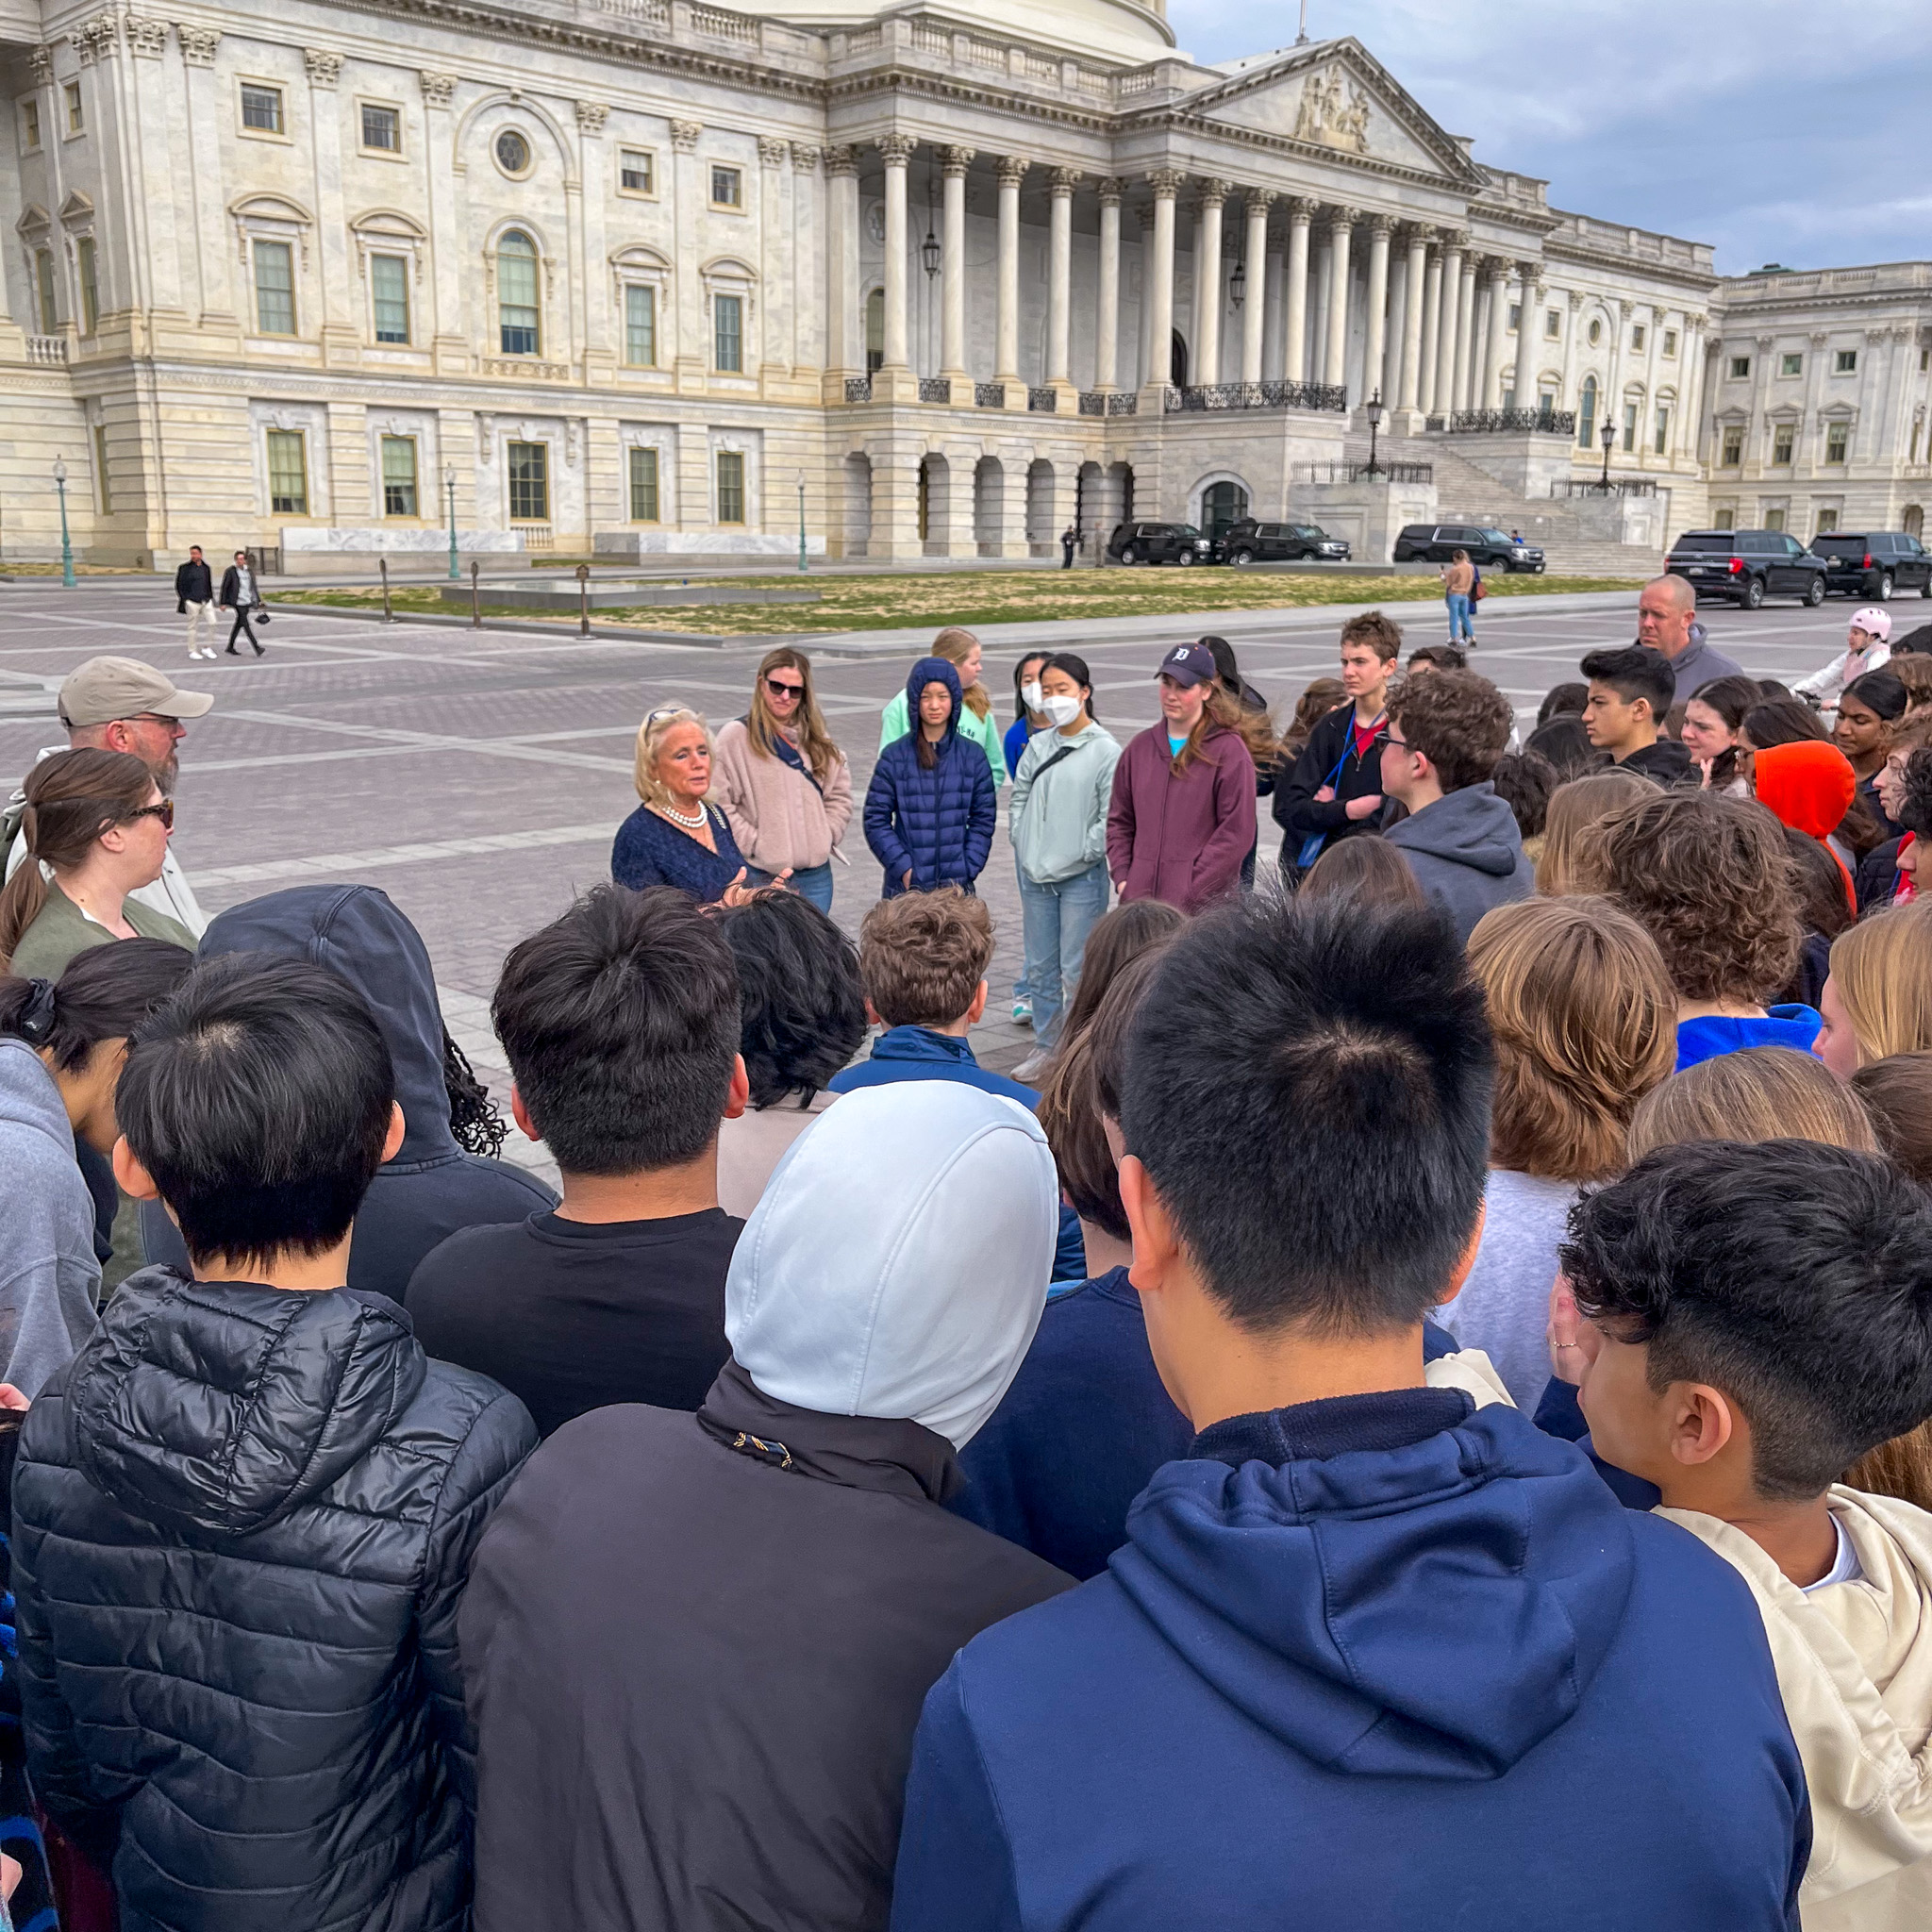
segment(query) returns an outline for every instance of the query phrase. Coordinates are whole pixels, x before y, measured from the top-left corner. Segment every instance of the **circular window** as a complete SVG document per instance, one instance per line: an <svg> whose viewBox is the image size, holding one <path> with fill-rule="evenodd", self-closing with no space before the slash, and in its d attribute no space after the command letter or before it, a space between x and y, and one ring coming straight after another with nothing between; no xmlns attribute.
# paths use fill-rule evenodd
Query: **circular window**
<svg viewBox="0 0 1932 1932"><path fill-rule="evenodd" d="M1589 325L1588 340L1591 345L1594 346L1600 344L1604 328L1600 320L1592 320Z"/></svg>
<svg viewBox="0 0 1932 1932"><path fill-rule="evenodd" d="M520 177L528 171L531 163L531 151L526 138L516 129L506 129L497 136L494 145L494 155L498 164L506 174Z"/></svg>

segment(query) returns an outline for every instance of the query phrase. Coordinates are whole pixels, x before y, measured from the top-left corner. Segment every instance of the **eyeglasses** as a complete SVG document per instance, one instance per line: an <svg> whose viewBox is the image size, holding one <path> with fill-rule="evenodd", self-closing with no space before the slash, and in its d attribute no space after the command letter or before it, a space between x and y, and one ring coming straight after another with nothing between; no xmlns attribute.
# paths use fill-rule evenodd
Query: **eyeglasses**
<svg viewBox="0 0 1932 1932"><path fill-rule="evenodd" d="M1401 749L1407 751L1412 749L1407 742L1395 737L1392 733L1384 732L1384 746Z"/></svg>
<svg viewBox="0 0 1932 1932"><path fill-rule="evenodd" d="M782 682L775 677L767 676L765 682L767 690L773 696L781 698L786 696L798 697L802 696L805 690L804 683L791 683Z"/></svg>
<svg viewBox="0 0 1932 1932"><path fill-rule="evenodd" d="M158 804L142 808L129 814L128 823L145 817L154 817L159 820L164 829L172 831L175 820L175 802L171 799L165 799Z"/></svg>
<svg viewBox="0 0 1932 1932"><path fill-rule="evenodd" d="M658 707L647 713L643 722L647 726L667 719L685 716L692 716L688 708L680 704L672 704Z"/></svg>

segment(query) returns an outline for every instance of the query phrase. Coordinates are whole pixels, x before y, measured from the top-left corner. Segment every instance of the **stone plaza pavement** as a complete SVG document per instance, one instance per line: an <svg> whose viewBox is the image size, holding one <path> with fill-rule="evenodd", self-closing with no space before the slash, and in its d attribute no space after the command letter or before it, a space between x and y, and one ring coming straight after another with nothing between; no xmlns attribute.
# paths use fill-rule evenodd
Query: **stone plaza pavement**
<svg viewBox="0 0 1932 1932"><path fill-rule="evenodd" d="M53 696L68 670L96 652L141 657L217 701L183 744L175 848L210 912L296 882L365 881L385 890L421 928L435 962L449 1024L507 1110L508 1076L489 1027L488 1000L506 951L607 874L611 836L633 806L631 741L648 708L683 698L719 724L745 710L755 666L771 639L707 645L377 623L286 607L264 634L268 656L190 663L168 584L158 580L91 580L70 592L46 578L0 586L0 775L11 786L41 746L60 742ZM1040 639L1083 655L1093 671L1098 715L1123 740L1157 717L1153 673L1166 642L1213 630L1231 638L1247 678L1275 703L1280 719L1311 676L1333 673L1341 608L1076 625L1009 625L986 630L986 682L1003 724L1011 718L1011 669L1021 647ZM1476 667L1498 682L1528 723L1548 686L1571 676L1585 650L1633 638L1635 592L1492 600L1483 611ZM875 758L878 713L918 654L911 634L852 633L807 642L827 722L848 755L860 798ZM1850 606L1837 600L1821 609L1706 610L1713 642L1757 674L1790 679L1841 648ZM974 1040L984 1063L1008 1069L1029 1049L1031 1034L1008 1019L1022 925L1002 791L1001 829L981 884L1000 934L988 1019ZM836 917L855 933L880 883L856 819L837 879ZM1444 634L1440 604L1392 607L1412 645ZM1263 875L1280 841L1261 802ZM1899 631L1920 621L1917 600L1899 600L1892 612ZM546 1157L513 1135L510 1152L541 1172Z"/></svg>

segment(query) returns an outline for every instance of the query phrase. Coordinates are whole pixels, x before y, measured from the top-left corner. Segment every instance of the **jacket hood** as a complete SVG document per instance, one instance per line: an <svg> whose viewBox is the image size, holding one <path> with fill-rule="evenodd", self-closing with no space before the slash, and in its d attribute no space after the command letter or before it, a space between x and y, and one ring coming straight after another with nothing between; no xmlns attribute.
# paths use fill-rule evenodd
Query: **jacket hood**
<svg viewBox="0 0 1932 1932"><path fill-rule="evenodd" d="M1806 1595L1744 1533L1711 1516L1673 1509L1657 1510L1700 1538L1743 1575L1758 1603L1784 1701L1802 1757L1813 1814L1814 1841L1803 1895L1807 1906L1887 1877L1932 1856L1932 1517L1907 1504L1839 1486L1830 1491L1829 1507L1853 1545L1863 1577ZM1925 1923L1920 1915L1895 1919L1882 1909L1844 1922L1883 1927Z"/></svg>
<svg viewBox="0 0 1932 1932"><path fill-rule="evenodd" d="M1785 824L1822 841L1837 829L1856 793L1857 780L1848 760L1837 746L1816 740L1774 746L1754 755L1754 785L1757 798Z"/></svg>
<svg viewBox="0 0 1932 1932"><path fill-rule="evenodd" d="M17 1037L0 1038L0 1117L43 1134L65 1158L73 1159L76 1141L55 1079L33 1047Z"/></svg>
<svg viewBox="0 0 1932 1932"><path fill-rule="evenodd" d="M943 742L949 744L958 734L962 703L962 691L957 668L947 659L933 655L917 660L908 675L906 688L908 731L916 737L922 725L920 707L921 695L926 684L937 681L943 684L951 693L952 708Z"/></svg>
<svg viewBox="0 0 1932 1932"><path fill-rule="evenodd" d="M403 1144L388 1166L393 1168L454 1156L459 1151L450 1126L448 1091L443 1074L443 1026L429 957L419 932L381 891L358 884L290 888L238 906L216 916L199 944L197 958L254 951L296 958L332 969L358 990L370 1005L390 1050L407 1129Z"/></svg>
<svg viewBox="0 0 1932 1932"><path fill-rule="evenodd" d="M158 1524L225 1535L246 1535L320 1494L378 1441L413 1400L426 1374L426 1361L405 1311L385 1297L348 1291L293 1291L245 1284L192 1282L164 1266L129 1276L104 1310L101 1330L76 1356L66 1388L77 1464L96 1489Z"/></svg>
<svg viewBox="0 0 1932 1932"><path fill-rule="evenodd" d="M1399 847L1468 867L1493 877L1510 877L1523 858L1521 840L1513 814L1489 780L1453 791L1391 827L1386 837Z"/></svg>
<svg viewBox="0 0 1932 1932"><path fill-rule="evenodd" d="M824 1414L912 1420L961 1448L990 1417L1017 1373L1043 1310L1059 1224L1056 1169L1038 1122L1018 1103L959 1083L920 1080L863 1089L844 1094L782 1158L736 1245L725 1283L725 1327L735 1359L767 1396Z"/></svg>
<svg viewBox="0 0 1932 1932"><path fill-rule="evenodd" d="M1503 1401L1404 1446L1239 1466L1198 1457L1163 1466L1128 1515L1128 1545L1110 1559L1115 1577L1169 1644L1230 1705L1302 1755L1341 1774L1466 1780L1498 1776L1574 1715L1618 1632L1634 1578L1634 1541L1623 1509L1574 1446L1546 1437Z"/></svg>

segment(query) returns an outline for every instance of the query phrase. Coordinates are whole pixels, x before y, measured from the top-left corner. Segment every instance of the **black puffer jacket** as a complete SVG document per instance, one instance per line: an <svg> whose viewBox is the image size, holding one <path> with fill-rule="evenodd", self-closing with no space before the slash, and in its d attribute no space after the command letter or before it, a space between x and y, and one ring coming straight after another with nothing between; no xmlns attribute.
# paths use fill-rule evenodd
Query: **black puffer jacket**
<svg viewBox="0 0 1932 1932"><path fill-rule="evenodd" d="M100 1331L33 1405L15 1474L13 1560L25 1733L35 1790L53 1818L114 1872L123 1931L425 1932L466 1924L474 1766L457 1650L456 1613L475 1541L537 1436L523 1405L483 1376L426 1358L402 1308L375 1294L195 1283L158 1267L131 1276L109 1304Z"/></svg>

